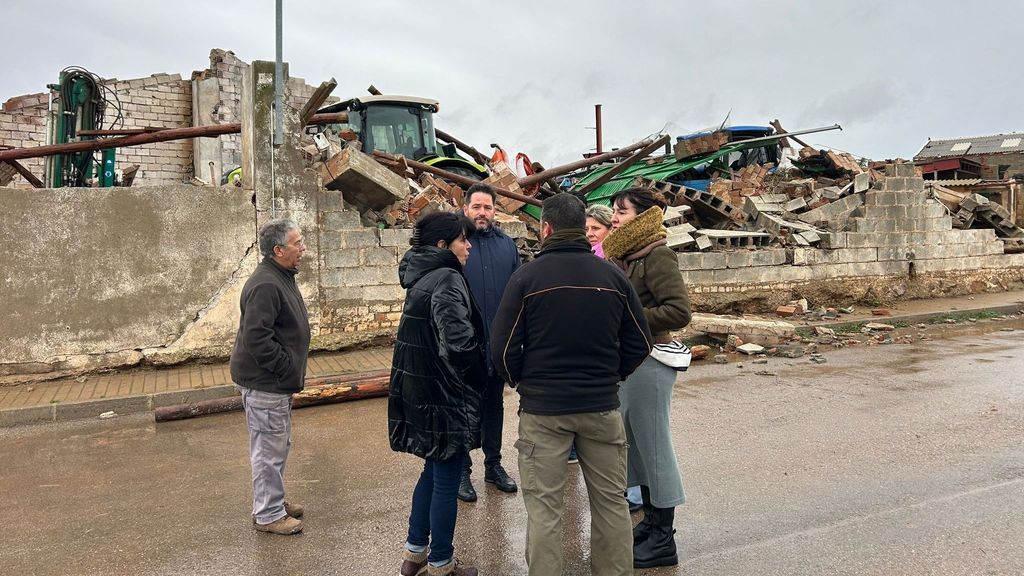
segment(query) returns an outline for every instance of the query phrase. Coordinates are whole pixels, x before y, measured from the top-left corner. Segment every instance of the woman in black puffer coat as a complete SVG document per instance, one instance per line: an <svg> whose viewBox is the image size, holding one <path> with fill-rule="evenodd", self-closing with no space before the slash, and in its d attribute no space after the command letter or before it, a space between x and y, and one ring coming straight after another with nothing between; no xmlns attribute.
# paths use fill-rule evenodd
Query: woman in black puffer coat
<svg viewBox="0 0 1024 576"><path fill-rule="evenodd" d="M399 267L400 282L407 292L394 350L389 392L388 423L390 444L393 450L410 453L424 459L424 468L413 493L408 535L400 574L417 575L426 567L429 575L476 576L477 570L456 562L452 544L457 513L456 496L462 468L470 450L480 447L481 396L486 377L482 344L483 327L482 318L471 297L462 272L471 247L469 238L475 230L474 224L460 213L433 213L421 219L414 230L411 249L404 256Z"/></svg>

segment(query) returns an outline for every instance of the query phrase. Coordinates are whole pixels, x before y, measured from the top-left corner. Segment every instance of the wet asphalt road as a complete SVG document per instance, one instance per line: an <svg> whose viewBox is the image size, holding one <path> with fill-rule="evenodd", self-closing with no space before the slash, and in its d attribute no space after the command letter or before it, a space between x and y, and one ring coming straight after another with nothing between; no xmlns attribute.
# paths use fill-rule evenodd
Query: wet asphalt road
<svg viewBox="0 0 1024 576"><path fill-rule="evenodd" d="M972 333L916 344L850 348L827 352L828 364L814 365L803 359L770 359L768 365L699 365L682 377L675 390L673 426L689 500L677 513L681 566L637 573L655 575L1024 574L1024 322L972 327ZM291 538L254 533L250 523L247 436L240 412L159 425L140 417L0 431L0 487L4 503L0 575L72 575L397 574L411 491L421 464L414 457L392 453L387 445L385 399L296 410L292 451L287 476L290 499L306 503L305 533ZM525 575L524 545L525 512L520 498L485 488L477 471L478 503L460 506L455 552L487 575ZM587 499L578 467L570 467L565 544L569 575L589 575ZM505 464L515 478L515 394L507 397Z"/></svg>

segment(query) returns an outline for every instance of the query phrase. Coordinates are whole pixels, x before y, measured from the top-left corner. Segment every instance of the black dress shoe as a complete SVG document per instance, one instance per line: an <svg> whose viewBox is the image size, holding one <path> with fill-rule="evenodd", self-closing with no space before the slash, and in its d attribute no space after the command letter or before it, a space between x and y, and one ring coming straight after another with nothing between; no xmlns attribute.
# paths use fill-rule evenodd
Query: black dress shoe
<svg viewBox="0 0 1024 576"><path fill-rule="evenodd" d="M500 464L490 468L485 471L485 482L492 484L501 491L508 493L515 493L518 489L516 482L510 477Z"/></svg>
<svg viewBox="0 0 1024 576"><path fill-rule="evenodd" d="M469 473L464 471L462 474L457 494L458 499L464 502L475 502L477 499L477 494L470 479Z"/></svg>

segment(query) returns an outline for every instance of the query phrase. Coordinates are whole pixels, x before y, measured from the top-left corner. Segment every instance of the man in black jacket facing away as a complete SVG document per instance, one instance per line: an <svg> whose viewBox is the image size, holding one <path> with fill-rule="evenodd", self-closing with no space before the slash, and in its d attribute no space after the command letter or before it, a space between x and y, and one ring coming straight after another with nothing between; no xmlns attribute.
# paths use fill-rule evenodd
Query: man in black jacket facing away
<svg viewBox="0 0 1024 576"><path fill-rule="evenodd" d="M306 307L294 278L306 248L299 227L291 220L275 219L262 226L258 235L259 250L264 257L243 287L240 304L241 312L239 328L230 361L231 376L241 393L249 432L253 490L253 521L258 531L280 534L294 534L301 531L302 506L285 501L283 475L290 447L292 393L303 390L310 334Z"/></svg>
<svg viewBox="0 0 1024 576"><path fill-rule="evenodd" d="M491 352L495 367L520 394L519 439L514 443L519 453L520 483L528 515L526 555L530 576L562 575L562 511L567 457L571 446L575 443L588 491L591 510L591 573L598 576L621 576L633 573L631 523L626 500L622 496L626 486L626 439L618 402L618 384L637 368L650 352L653 340L638 297L625 275L613 265L594 256L585 235L585 207L581 200L564 192L544 200L541 226L542 250L535 260L522 266L511 278L492 328Z"/></svg>

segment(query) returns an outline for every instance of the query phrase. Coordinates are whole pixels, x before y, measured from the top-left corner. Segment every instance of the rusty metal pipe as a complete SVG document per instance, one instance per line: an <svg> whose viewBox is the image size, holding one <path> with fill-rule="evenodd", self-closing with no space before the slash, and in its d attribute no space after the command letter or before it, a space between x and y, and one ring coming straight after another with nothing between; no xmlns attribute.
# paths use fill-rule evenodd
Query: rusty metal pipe
<svg viewBox="0 0 1024 576"><path fill-rule="evenodd" d="M172 128L121 137L77 142L28 148L15 148L7 150L0 150L0 162L70 153L92 151L133 146L166 141L203 137L215 137L226 134L241 133L241 123L228 123L207 126L176 128ZM331 114L317 114L311 119L310 124L347 123L348 113L342 112Z"/></svg>
<svg viewBox="0 0 1024 576"><path fill-rule="evenodd" d="M628 155L651 144L655 140L651 139L646 139L642 141L620 149L564 165L554 167L532 175L519 179L518 183L521 187L525 188L549 178L565 175L578 169L595 165L613 159Z"/></svg>
<svg viewBox="0 0 1024 576"><path fill-rule="evenodd" d="M596 147L596 154L601 155L603 152L603 141L602 118L602 104L596 104L595 107Z"/></svg>

